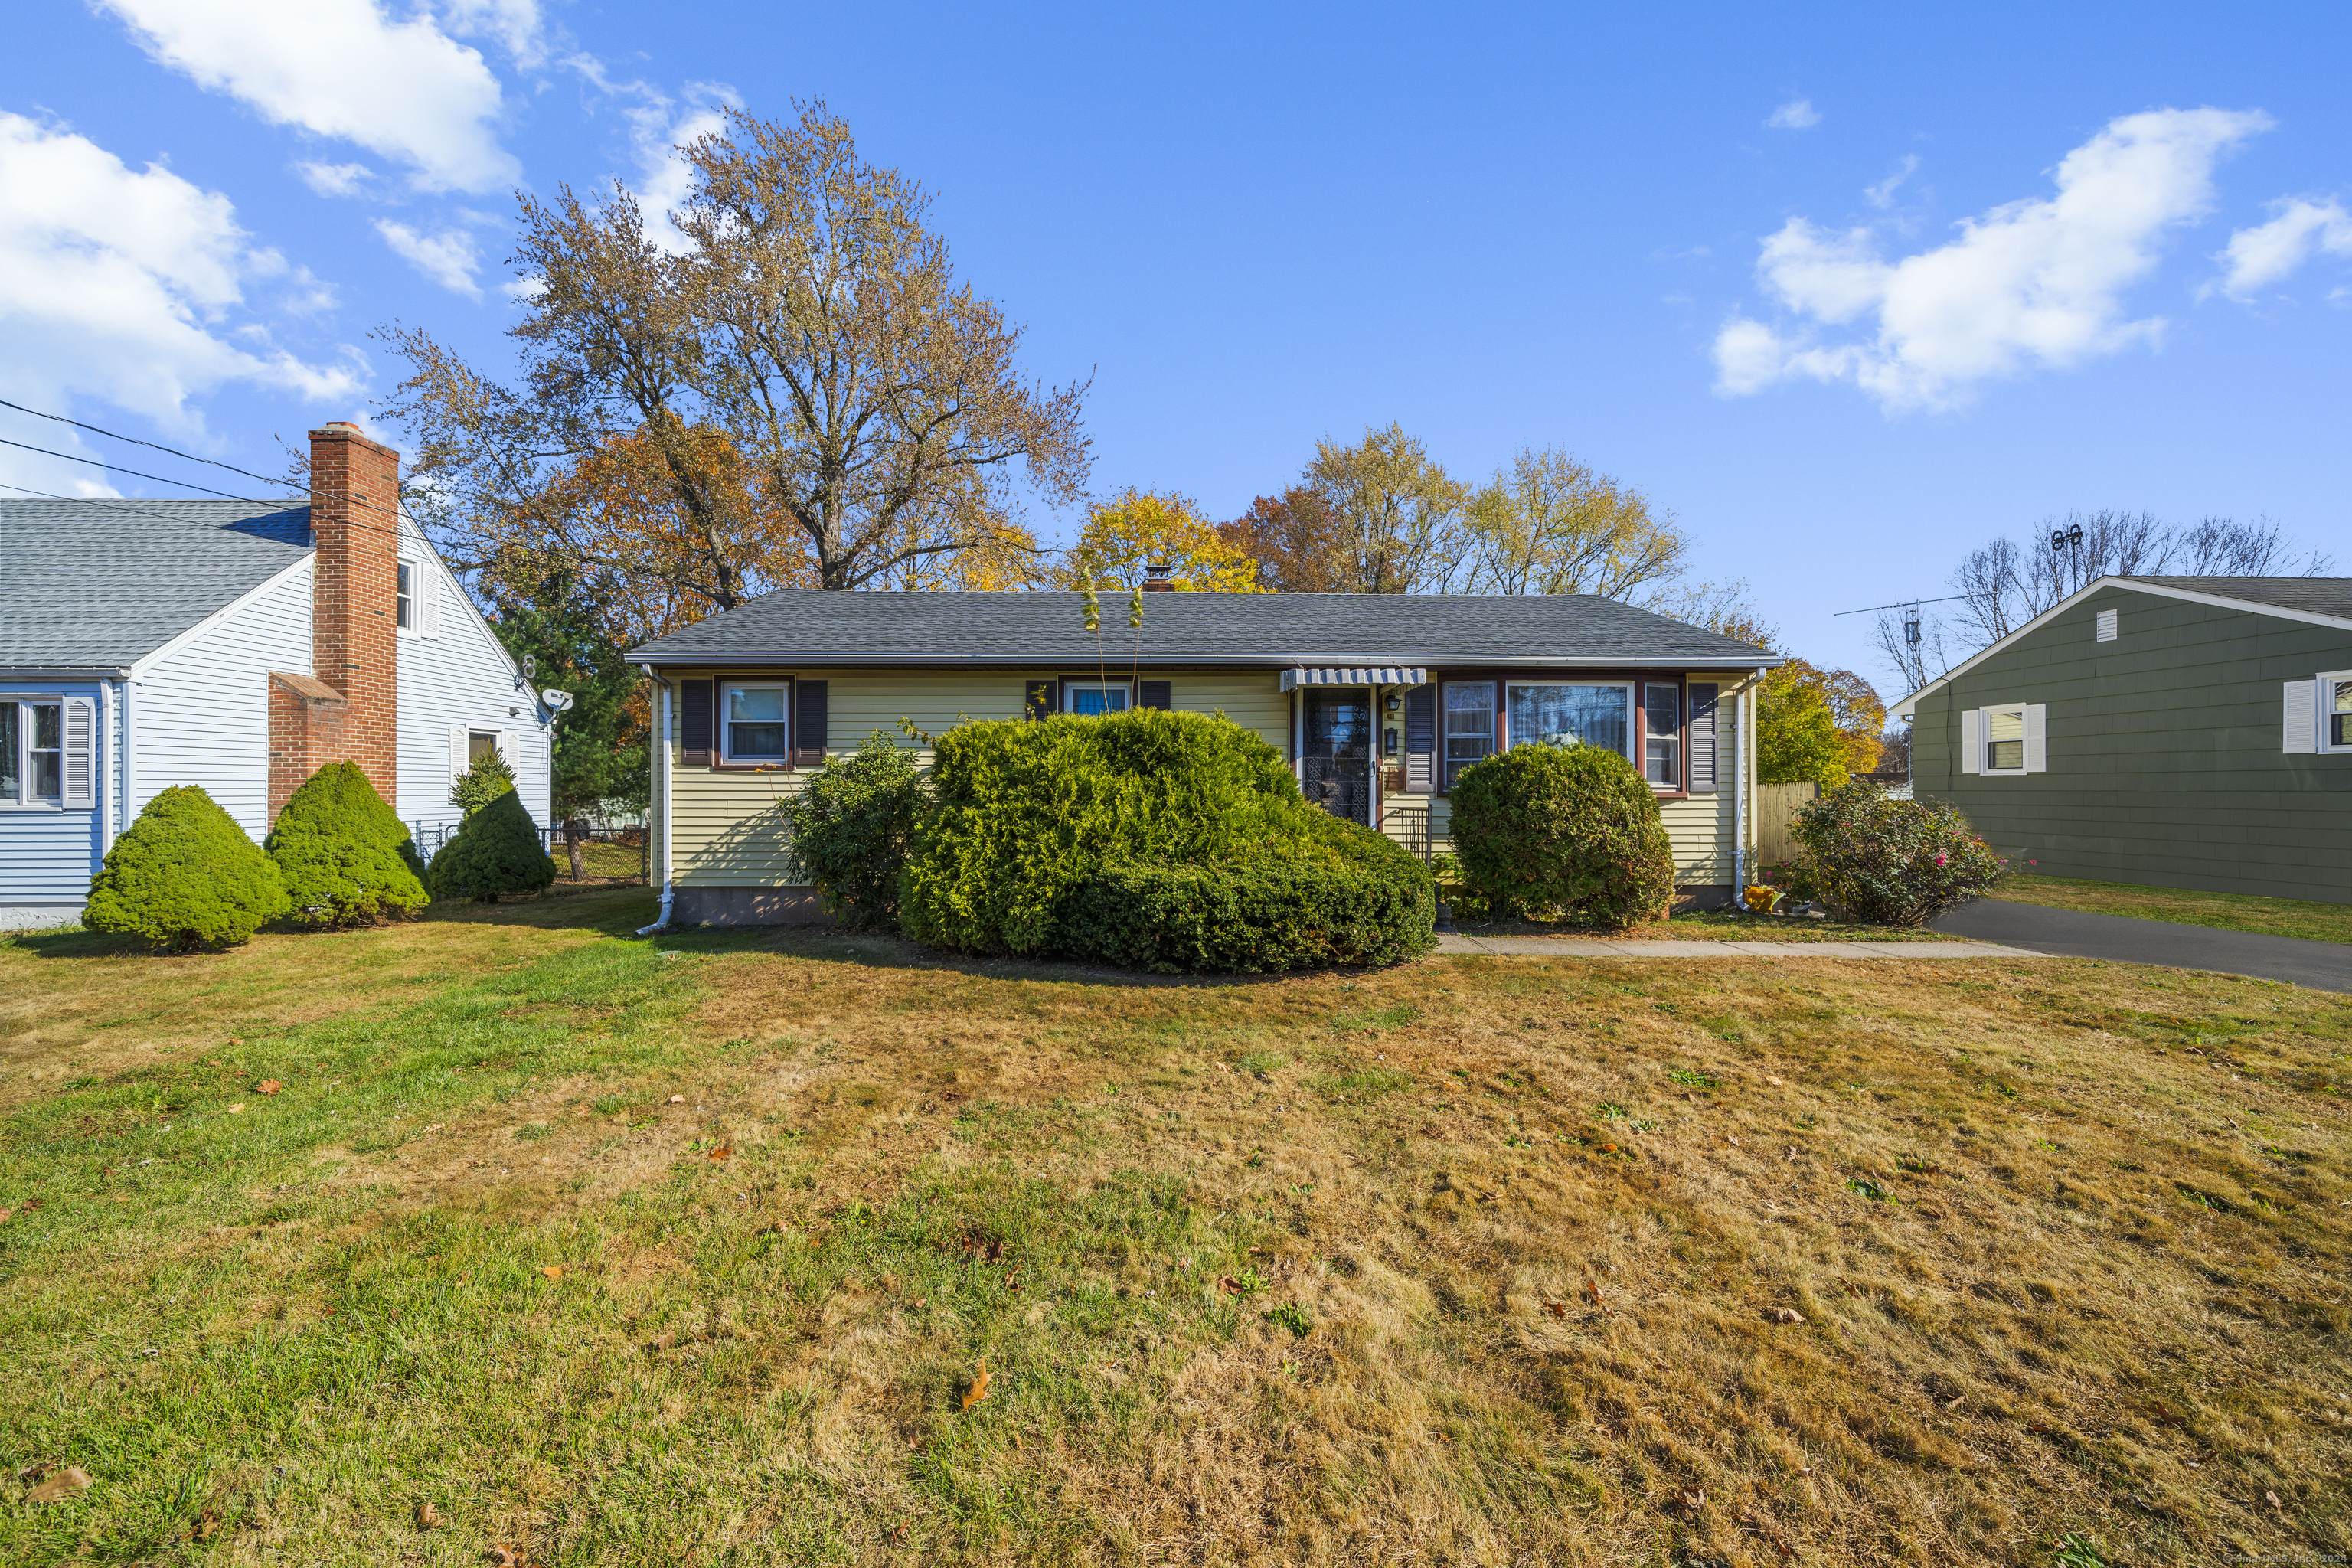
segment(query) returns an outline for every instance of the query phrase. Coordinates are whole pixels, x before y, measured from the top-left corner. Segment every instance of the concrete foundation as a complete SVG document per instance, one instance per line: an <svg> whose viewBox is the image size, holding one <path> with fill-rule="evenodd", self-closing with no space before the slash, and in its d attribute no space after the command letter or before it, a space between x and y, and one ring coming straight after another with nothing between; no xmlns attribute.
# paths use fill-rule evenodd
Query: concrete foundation
<svg viewBox="0 0 2352 1568"><path fill-rule="evenodd" d="M1728 885L1690 885L1676 887L1671 910L1673 913L1679 914L1732 907L1735 902L1735 889Z"/></svg>
<svg viewBox="0 0 2352 1568"><path fill-rule="evenodd" d="M677 927L706 926L831 925L832 921L814 889L801 888L749 887L676 887L671 921Z"/></svg>

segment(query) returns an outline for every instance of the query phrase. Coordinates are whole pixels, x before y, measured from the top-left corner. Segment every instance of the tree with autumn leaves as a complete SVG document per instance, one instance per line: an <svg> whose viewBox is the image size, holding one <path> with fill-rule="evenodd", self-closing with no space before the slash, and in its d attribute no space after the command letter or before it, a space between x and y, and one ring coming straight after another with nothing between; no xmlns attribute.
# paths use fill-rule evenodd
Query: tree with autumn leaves
<svg viewBox="0 0 2352 1568"><path fill-rule="evenodd" d="M693 184L673 220L684 247L667 247L625 184L588 201L566 187L551 202L522 195L516 265L528 291L514 337L524 363L511 385L477 371L425 331L395 328L385 334L410 365L390 412L416 439L415 501L455 565L484 574L604 574L628 601L615 626L638 636L735 606L776 586L929 585L964 558L988 576L1018 577L1036 545L1019 518L1016 469L1037 492L1065 502L1081 495L1089 457L1079 416L1085 387L1033 384L1016 366L1022 330L955 275L917 184L859 158L846 124L816 104L786 125L733 113L725 130L679 148Z"/></svg>

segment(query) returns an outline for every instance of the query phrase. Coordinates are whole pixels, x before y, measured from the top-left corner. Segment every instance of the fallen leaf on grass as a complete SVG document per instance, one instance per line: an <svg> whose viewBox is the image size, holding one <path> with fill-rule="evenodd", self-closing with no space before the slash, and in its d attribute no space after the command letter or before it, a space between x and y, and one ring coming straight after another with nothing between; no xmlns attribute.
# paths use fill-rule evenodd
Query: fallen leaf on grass
<svg viewBox="0 0 2352 1568"><path fill-rule="evenodd" d="M1777 1323L1801 1325L1806 1322L1805 1317L1793 1309L1784 1307L1769 1310L1765 1314L1767 1321Z"/></svg>
<svg viewBox="0 0 2352 1568"><path fill-rule="evenodd" d="M1238 1279L1229 1275L1222 1275L1218 1281L1219 1287L1227 1293L1239 1296L1244 1293L1244 1288Z"/></svg>
<svg viewBox="0 0 2352 1568"><path fill-rule="evenodd" d="M228 1106L226 1110L230 1114L240 1114L246 1106L241 1102Z"/></svg>
<svg viewBox="0 0 2352 1568"><path fill-rule="evenodd" d="M283 1088L282 1082L273 1079L265 1079L256 1086L257 1092L266 1096L278 1093Z"/></svg>
<svg viewBox="0 0 2352 1568"><path fill-rule="evenodd" d="M422 1530L431 1530L440 1522L440 1517L434 1504L430 1500L418 1503L415 1511L417 1527Z"/></svg>
<svg viewBox="0 0 2352 1568"><path fill-rule="evenodd" d="M207 1508L190 1524L185 1533L187 1539L198 1542L209 1541L217 1533L220 1524L218 1516Z"/></svg>
<svg viewBox="0 0 2352 1568"><path fill-rule="evenodd" d="M983 1356L978 1363L976 1372L970 1386L962 1397L962 1408L968 1410L987 1395L990 1381L990 1375Z"/></svg>
<svg viewBox="0 0 2352 1568"><path fill-rule="evenodd" d="M1559 1318L1564 1318L1567 1312L1567 1309L1564 1303L1547 1300L1544 1304L1545 1310L1552 1316Z"/></svg>
<svg viewBox="0 0 2352 1568"><path fill-rule="evenodd" d="M527 1548L501 1542L493 1546L488 1554L488 1562L496 1568L530 1568Z"/></svg>
<svg viewBox="0 0 2352 1568"><path fill-rule="evenodd" d="M29 1504L44 1503L63 1500L87 1489L94 1484L89 1474L79 1467L67 1467L53 1472L27 1493L25 1500Z"/></svg>
<svg viewBox="0 0 2352 1568"><path fill-rule="evenodd" d="M731 1146L719 1146L709 1152L709 1159L713 1162L722 1161L731 1156Z"/></svg>
<svg viewBox="0 0 2352 1568"><path fill-rule="evenodd" d="M674 1094L668 1098L667 1103L675 1105L686 1103L686 1098L681 1094Z"/></svg>
<svg viewBox="0 0 2352 1568"><path fill-rule="evenodd" d="M560 1280L564 1271L563 1265L551 1265L543 1268L539 1271L551 1281Z"/></svg>
<svg viewBox="0 0 2352 1568"><path fill-rule="evenodd" d="M2265 1500L2273 1510L2283 1510L2283 1505L2277 1494L2272 1490L2265 1490L2264 1495Z"/></svg>
<svg viewBox="0 0 2352 1568"><path fill-rule="evenodd" d="M1583 1293L1591 1302L1604 1312L1613 1314L1612 1310L1603 1300L1597 1281L1588 1279L1583 1289Z"/></svg>

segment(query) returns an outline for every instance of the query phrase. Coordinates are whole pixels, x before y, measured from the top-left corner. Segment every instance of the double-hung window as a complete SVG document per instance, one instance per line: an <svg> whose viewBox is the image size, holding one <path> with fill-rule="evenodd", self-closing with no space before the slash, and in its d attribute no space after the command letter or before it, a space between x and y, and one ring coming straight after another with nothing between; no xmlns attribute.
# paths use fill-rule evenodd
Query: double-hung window
<svg viewBox="0 0 2352 1568"><path fill-rule="evenodd" d="M2352 752L2352 672L2337 672L2318 678L2320 706L2319 729L2324 749L2329 752Z"/></svg>
<svg viewBox="0 0 2352 1568"><path fill-rule="evenodd" d="M415 564L404 558L397 563L396 609L396 627L404 632L416 629L415 589Z"/></svg>
<svg viewBox="0 0 2352 1568"><path fill-rule="evenodd" d="M2021 773L2026 771L2026 717L2023 706L1984 709L1983 771L1988 773Z"/></svg>
<svg viewBox="0 0 2352 1568"><path fill-rule="evenodd" d="M1631 682L1583 683L1512 683L1508 689L1508 744L1595 745L1637 761L1630 742L1634 721L1633 689Z"/></svg>
<svg viewBox="0 0 2352 1568"><path fill-rule="evenodd" d="M1643 764L1645 776L1654 788L1669 791L1678 789L1682 782L1681 757L1682 700L1680 685L1670 682L1643 683L1643 699L1645 723Z"/></svg>
<svg viewBox="0 0 2352 1568"><path fill-rule="evenodd" d="M0 805L58 805L65 803L68 757L66 710L62 700L0 700ZM85 794L89 769L88 703L80 703L79 762Z"/></svg>
<svg viewBox="0 0 2352 1568"><path fill-rule="evenodd" d="M1071 714L1082 716L1103 716L1128 711L1130 705L1130 690L1128 683L1066 681L1063 683L1064 710Z"/></svg>
<svg viewBox="0 0 2352 1568"><path fill-rule="evenodd" d="M728 683L724 689L723 759L729 763L788 763L791 759L787 688L782 682L767 683Z"/></svg>
<svg viewBox="0 0 2352 1568"><path fill-rule="evenodd" d="M1449 791L1462 770L1490 754L1494 748L1496 723L1496 685L1490 681L1446 683L1444 687L1444 786Z"/></svg>

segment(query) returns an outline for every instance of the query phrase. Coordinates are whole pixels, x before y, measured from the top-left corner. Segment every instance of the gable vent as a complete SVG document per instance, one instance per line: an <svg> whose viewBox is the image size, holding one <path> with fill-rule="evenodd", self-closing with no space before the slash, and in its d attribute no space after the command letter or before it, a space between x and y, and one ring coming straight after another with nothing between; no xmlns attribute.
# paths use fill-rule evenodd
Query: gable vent
<svg viewBox="0 0 2352 1568"><path fill-rule="evenodd" d="M2112 642L2118 639L2118 611L2115 608L2107 608L2097 611L2095 637L2098 642Z"/></svg>

